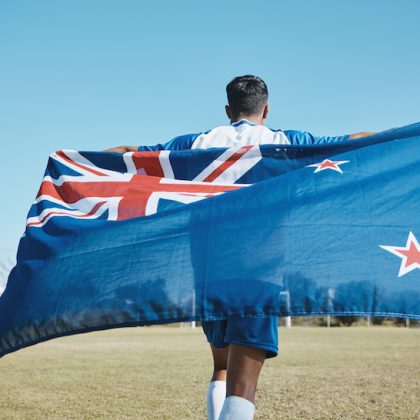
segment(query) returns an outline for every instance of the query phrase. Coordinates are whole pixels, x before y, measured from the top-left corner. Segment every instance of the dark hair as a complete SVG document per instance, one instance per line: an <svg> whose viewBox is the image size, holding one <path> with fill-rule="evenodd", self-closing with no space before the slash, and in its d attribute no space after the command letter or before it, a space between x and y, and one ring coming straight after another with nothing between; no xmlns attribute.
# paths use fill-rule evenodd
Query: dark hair
<svg viewBox="0 0 420 420"><path fill-rule="evenodd" d="M233 116L238 117L240 116L255 115L261 112L263 108L267 103L268 95L268 90L264 81L260 77L249 75L235 77L226 87L228 102L231 109Z"/></svg>

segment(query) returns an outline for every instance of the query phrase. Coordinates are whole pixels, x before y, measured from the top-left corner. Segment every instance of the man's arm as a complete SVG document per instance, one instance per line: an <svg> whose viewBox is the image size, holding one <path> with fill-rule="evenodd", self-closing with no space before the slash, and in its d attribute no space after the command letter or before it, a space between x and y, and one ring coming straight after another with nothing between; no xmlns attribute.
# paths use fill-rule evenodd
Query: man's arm
<svg viewBox="0 0 420 420"><path fill-rule="evenodd" d="M136 152L138 151L138 147L134 146L119 146L117 147L116 147L104 150L104 152L112 152L121 153L132 152Z"/></svg>
<svg viewBox="0 0 420 420"><path fill-rule="evenodd" d="M357 139L369 136L376 134L375 132L361 132L357 133L354 133L349 135L349 140Z"/></svg>
<svg viewBox="0 0 420 420"><path fill-rule="evenodd" d="M159 144L148 146L120 146L104 150L104 152L114 152L121 153L143 151L148 151L171 150L180 150L191 149L193 143L196 138L203 133L198 133L183 135L176 137L169 141L163 144Z"/></svg>
<svg viewBox="0 0 420 420"><path fill-rule="evenodd" d="M370 135L377 134L372 132L364 132L354 133L349 135L335 136L315 136L310 133L305 131L289 130L283 130L292 145L311 145L315 144L338 143L345 142L349 140L353 140L365 137Z"/></svg>

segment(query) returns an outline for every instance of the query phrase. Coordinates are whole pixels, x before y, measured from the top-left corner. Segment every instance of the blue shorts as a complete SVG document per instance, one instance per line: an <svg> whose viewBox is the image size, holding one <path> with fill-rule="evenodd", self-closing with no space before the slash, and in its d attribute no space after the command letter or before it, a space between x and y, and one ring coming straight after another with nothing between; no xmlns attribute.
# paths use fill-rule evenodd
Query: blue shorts
<svg viewBox="0 0 420 420"><path fill-rule="evenodd" d="M203 329L207 337L208 342L217 348L224 348L231 344L236 344L266 350L268 358L277 356L278 350L278 316L249 316L247 317L232 317L226 320L214 321L202 321Z"/></svg>

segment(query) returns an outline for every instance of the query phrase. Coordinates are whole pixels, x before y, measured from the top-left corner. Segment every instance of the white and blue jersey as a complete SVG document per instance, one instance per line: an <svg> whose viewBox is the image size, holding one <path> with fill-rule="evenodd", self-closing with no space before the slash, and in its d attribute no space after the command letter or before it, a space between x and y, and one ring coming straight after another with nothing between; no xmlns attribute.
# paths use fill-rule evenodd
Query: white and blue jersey
<svg viewBox="0 0 420 420"><path fill-rule="evenodd" d="M337 136L314 136L310 133L305 131L289 130L274 130L261 125L254 124L245 119L244 119L226 126L220 126L204 132L197 133L178 136L165 143L151 146L139 146L139 151L174 150L220 148L239 147L248 145L271 144L275 144L284 145L288 144L295 145L307 145L342 142L349 139L349 135Z"/></svg>

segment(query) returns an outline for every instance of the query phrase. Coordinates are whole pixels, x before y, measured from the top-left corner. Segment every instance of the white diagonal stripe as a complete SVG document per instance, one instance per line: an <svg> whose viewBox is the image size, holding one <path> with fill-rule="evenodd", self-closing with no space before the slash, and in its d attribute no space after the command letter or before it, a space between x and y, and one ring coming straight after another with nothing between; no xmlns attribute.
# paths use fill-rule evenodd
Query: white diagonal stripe
<svg viewBox="0 0 420 420"><path fill-rule="evenodd" d="M235 153L239 150L236 148L229 148L224 152L216 159L209 164L204 170L193 179L193 181L202 181L206 178L212 173L221 165Z"/></svg>
<svg viewBox="0 0 420 420"><path fill-rule="evenodd" d="M163 172L165 178L171 178L171 179L175 178L172 166L171 165L169 155L170 157L170 151L168 150L164 150L159 152L159 161L161 165Z"/></svg>
<svg viewBox="0 0 420 420"><path fill-rule="evenodd" d="M128 174L129 173L135 174L137 173L137 169L135 165L133 160L133 156L134 152L127 152L123 154L123 159L127 169Z"/></svg>
<svg viewBox="0 0 420 420"><path fill-rule="evenodd" d="M217 183L222 182L229 182L234 183L257 164L262 158L259 146L255 146L249 150L243 155L234 163L228 168L219 175L213 182Z"/></svg>

